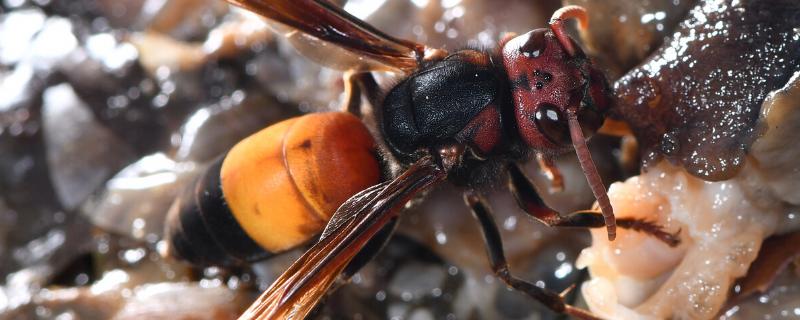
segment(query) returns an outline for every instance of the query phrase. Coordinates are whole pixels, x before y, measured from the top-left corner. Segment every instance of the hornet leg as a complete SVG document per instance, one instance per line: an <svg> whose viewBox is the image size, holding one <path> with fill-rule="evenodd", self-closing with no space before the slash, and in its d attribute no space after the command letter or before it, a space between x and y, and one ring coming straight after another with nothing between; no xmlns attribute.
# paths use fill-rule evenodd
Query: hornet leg
<svg viewBox="0 0 800 320"><path fill-rule="evenodd" d="M539 165L541 171L543 172L550 182L550 188L551 192L558 192L563 191L564 187L563 177L560 171L556 165L552 158L543 155L537 152L536 159Z"/></svg>
<svg viewBox="0 0 800 320"><path fill-rule="evenodd" d="M602 213L594 211L578 211L567 216L563 216L545 204L530 181L517 164L511 164L509 168L509 189L519 205L526 213L545 224L552 227L600 228L605 226ZM639 219L625 218L619 218L616 223L622 228L646 233L673 247L680 244L679 231L673 234L665 231L655 223Z"/></svg>
<svg viewBox="0 0 800 320"><path fill-rule="evenodd" d="M496 276L502 280L510 287L528 295L556 313L566 314L581 319L599 319L588 311L565 304L563 296L520 279L512 275L504 255L504 251L501 236L487 205L483 199L473 191L467 191L464 195L464 200L471 209L473 216L477 219L483 235L491 267Z"/></svg>

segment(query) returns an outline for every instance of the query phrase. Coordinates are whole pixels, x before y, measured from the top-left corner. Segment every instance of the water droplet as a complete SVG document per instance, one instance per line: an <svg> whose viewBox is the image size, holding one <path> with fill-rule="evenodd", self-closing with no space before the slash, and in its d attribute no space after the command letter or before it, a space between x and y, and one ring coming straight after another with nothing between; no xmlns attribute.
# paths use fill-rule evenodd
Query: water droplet
<svg viewBox="0 0 800 320"><path fill-rule="evenodd" d="M435 234L435 237L438 244L443 245L447 243L447 236L443 231L439 230L437 230Z"/></svg>

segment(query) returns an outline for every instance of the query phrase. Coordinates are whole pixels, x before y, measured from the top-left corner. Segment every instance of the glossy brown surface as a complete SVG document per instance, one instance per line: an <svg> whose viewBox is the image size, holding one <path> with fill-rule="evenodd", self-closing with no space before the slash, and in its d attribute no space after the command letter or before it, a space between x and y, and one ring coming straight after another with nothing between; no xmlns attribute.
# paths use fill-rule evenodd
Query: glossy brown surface
<svg viewBox="0 0 800 320"><path fill-rule="evenodd" d="M667 1L591 0L565 0L564 4L578 5L586 8L589 15L589 21L590 29L580 30L583 47L598 65L602 66L608 77L615 80L644 60L665 41L667 36L671 35L676 26L686 17L686 13L699 1L693 0Z"/></svg>
<svg viewBox="0 0 800 320"><path fill-rule="evenodd" d="M794 28L800 24L800 2L788 0L764 0L760 1L708 1L690 10L687 20L681 23L672 39L656 51L649 59L617 81L614 89L619 102L613 115L627 121L637 137L647 162L663 157L680 164L695 176L712 181L729 179L742 167L748 149L760 132L756 124L761 104L768 93L784 84L800 59L800 38Z"/></svg>
<svg viewBox="0 0 800 320"><path fill-rule="evenodd" d="M767 292L772 286L778 276L794 261L800 256L800 248L796 245L800 240L800 231L787 234L772 236L764 241L757 257L750 266L746 275L737 281L737 290L732 293L730 304L733 305L753 295Z"/></svg>

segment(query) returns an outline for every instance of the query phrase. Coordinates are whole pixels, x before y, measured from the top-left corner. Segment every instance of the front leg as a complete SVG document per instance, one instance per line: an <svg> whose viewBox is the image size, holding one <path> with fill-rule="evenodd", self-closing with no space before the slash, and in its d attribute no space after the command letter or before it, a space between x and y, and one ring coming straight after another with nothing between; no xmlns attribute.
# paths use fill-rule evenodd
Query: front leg
<svg viewBox="0 0 800 320"><path fill-rule="evenodd" d="M600 228L606 226L602 213L594 211L578 211L566 216L563 216L545 204L528 178L517 164L509 164L509 189L520 207L529 215L547 225L553 227ZM652 222L639 219L627 218L618 218L617 225L622 228L646 233L660 240L673 248L680 244L679 231L673 234L665 231L658 225Z"/></svg>
<svg viewBox="0 0 800 320"><path fill-rule="evenodd" d="M477 220L481 229L486 247L491 267L496 276L506 283L509 287L526 294L541 303L549 309L557 313L569 315L581 319L599 319L588 311L575 307L565 303L563 296L518 278L512 275L505 257L501 236L488 206L482 198L473 191L468 191L464 193L464 200L470 208L473 215Z"/></svg>
<svg viewBox="0 0 800 320"><path fill-rule="evenodd" d="M563 176L552 158L547 156L542 155L541 153L536 153L536 159L541 171L548 179L550 183L550 188L551 192L559 192L563 191L564 187Z"/></svg>

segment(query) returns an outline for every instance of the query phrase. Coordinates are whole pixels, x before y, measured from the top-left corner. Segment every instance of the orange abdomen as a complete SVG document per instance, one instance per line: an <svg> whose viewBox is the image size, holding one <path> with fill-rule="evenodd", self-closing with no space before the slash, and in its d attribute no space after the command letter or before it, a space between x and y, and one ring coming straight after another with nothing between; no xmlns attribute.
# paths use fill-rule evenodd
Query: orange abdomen
<svg viewBox="0 0 800 320"><path fill-rule="evenodd" d="M180 249L196 246L188 243L190 238L210 238L229 255L233 251L239 260L252 260L244 253L240 253L242 245L229 242L246 242L237 233L247 236L259 247L269 253L279 253L306 242L322 231L333 213L344 201L360 191L378 183L381 177L374 139L360 120L349 113L332 112L311 114L286 120L268 127L241 141L228 152L220 166L215 166L219 179L201 179L200 182L211 181L208 185L196 188L195 208L179 210L179 219L171 218L170 225L197 225L184 215L195 215L203 221L208 237L188 236L190 232L199 232L195 226L190 230L184 226L168 233L183 243L172 243L179 256L192 260ZM218 205L205 203L216 199L225 202L227 210L218 209ZM223 224L225 229L232 229L231 224L238 225L241 230L218 230ZM183 251L194 251L189 255L200 255L200 249L188 248ZM233 216L226 220L221 215ZM203 194L212 195L208 200ZM222 191L214 193L214 187Z"/></svg>
<svg viewBox="0 0 800 320"><path fill-rule="evenodd" d="M274 252L284 251L304 242L322 230L333 213L343 202L356 193L379 182L379 169L375 154L374 140L359 119L347 113L321 113L290 119L271 126L243 140L231 150L223 163L221 171L222 190L234 215L247 233L264 248Z"/></svg>

